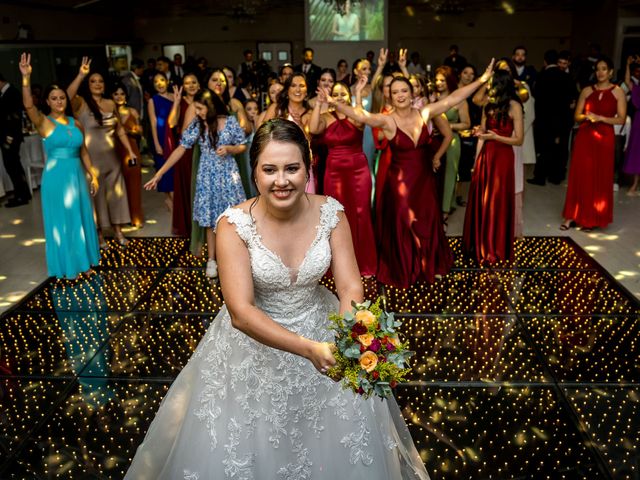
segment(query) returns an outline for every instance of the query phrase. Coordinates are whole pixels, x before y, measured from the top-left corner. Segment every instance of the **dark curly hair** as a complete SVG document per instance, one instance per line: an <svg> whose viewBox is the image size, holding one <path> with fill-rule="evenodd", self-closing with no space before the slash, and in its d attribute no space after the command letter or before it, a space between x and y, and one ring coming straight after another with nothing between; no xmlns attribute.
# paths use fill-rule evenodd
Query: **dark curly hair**
<svg viewBox="0 0 640 480"><path fill-rule="evenodd" d="M206 106L207 110L206 119L197 118L200 126L200 138L204 141L206 137L207 128L208 126L208 134L210 142L213 148L216 148L218 140L217 116L228 116L228 112L226 106L220 97L213 92L207 89L201 89L194 97L194 101Z"/></svg>
<svg viewBox="0 0 640 480"><path fill-rule="evenodd" d="M491 78L488 88L487 93L489 97L489 102L485 107L485 114L489 117L494 117L499 124L507 121L509 114L511 100L522 103L516 92L514 81L509 71L505 70L495 70Z"/></svg>

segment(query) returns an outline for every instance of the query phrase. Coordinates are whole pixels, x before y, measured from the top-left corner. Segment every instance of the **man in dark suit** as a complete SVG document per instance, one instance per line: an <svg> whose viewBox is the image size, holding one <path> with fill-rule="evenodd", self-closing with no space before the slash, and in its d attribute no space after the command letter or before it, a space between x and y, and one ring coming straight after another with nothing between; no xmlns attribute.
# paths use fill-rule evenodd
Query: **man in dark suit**
<svg viewBox="0 0 640 480"><path fill-rule="evenodd" d="M512 60L516 67L516 79L526 83L531 89L535 89L535 85L537 73L535 67L526 64L527 56L527 49L521 45L514 48L512 54Z"/></svg>
<svg viewBox="0 0 640 480"><path fill-rule="evenodd" d="M466 58L459 54L459 46L454 44L449 47L449 56L444 59L443 64L452 68L458 75L466 67L467 63Z"/></svg>
<svg viewBox="0 0 640 480"><path fill-rule="evenodd" d="M10 208L27 204L31 197L24 170L20 160L20 145L23 141L22 122L22 114L23 110L21 93L13 86L7 82L0 72L0 146L5 168L14 186L14 197L4 205Z"/></svg>
<svg viewBox="0 0 640 480"><path fill-rule="evenodd" d="M142 84L144 71L144 62L138 58L133 58L131 62L130 71L125 74L122 78L122 82L127 91L128 100L128 104L139 112L141 120L144 118L144 105L145 107L144 89Z"/></svg>
<svg viewBox="0 0 640 480"><path fill-rule="evenodd" d="M177 84L181 85L185 74L183 66L183 59L181 53L175 53L173 63L170 68L172 76Z"/></svg>
<svg viewBox="0 0 640 480"><path fill-rule="evenodd" d="M534 171L534 177L527 182L537 185L545 185L547 180L555 184L559 184L565 179L568 156L568 142L569 134L573 124L573 114L571 106L576 97L577 91L573 82L570 77L558 67L558 54L556 50L549 50L544 54L545 67L538 76L536 81L535 100L535 123L534 130L536 143L537 159Z"/></svg>
<svg viewBox="0 0 640 480"><path fill-rule="evenodd" d="M313 97L315 95L317 84L321 74L321 68L313 63L314 50L311 48L306 47L303 52L303 63L295 66L294 71L304 73L306 77L308 97Z"/></svg>
<svg viewBox="0 0 640 480"><path fill-rule="evenodd" d="M243 51L244 61L240 63L237 70L239 78L242 78L243 82L243 87L246 87L248 85L252 85L255 89L257 86L257 67L256 63L253 59L253 53L251 49L247 49Z"/></svg>

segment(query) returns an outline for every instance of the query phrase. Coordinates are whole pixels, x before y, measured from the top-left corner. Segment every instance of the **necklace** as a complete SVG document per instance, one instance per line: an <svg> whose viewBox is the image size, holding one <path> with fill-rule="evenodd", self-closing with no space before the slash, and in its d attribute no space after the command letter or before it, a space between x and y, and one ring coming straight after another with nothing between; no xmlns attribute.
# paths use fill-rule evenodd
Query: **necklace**
<svg viewBox="0 0 640 480"><path fill-rule="evenodd" d="M293 120L296 124L301 125L301 118L304 113L305 112L297 113L293 112L290 106L288 108L289 115L293 118Z"/></svg>

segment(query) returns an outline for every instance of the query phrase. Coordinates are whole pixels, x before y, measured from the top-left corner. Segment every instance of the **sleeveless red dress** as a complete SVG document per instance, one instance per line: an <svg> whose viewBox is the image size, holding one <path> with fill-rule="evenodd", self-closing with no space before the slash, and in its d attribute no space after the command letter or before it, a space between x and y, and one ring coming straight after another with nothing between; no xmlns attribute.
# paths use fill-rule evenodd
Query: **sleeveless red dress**
<svg viewBox="0 0 640 480"><path fill-rule="evenodd" d="M376 128L372 128L372 133L374 144L377 154L379 153L378 164L374 167L375 183L374 197L375 215L375 221L378 222L381 217L381 209L382 209L380 197L388 168L391 162L391 150L389 146L389 142L384 136L382 129ZM385 114L391 113L392 109L391 107L385 105L380 113Z"/></svg>
<svg viewBox="0 0 640 480"><path fill-rule="evenodd" d="M142 159L139 153L138 142L140 138L140 127L139 122L133 115L129 115L126 120L122 125L126 133L132 149L137 158L137 162L135 166L129 166L129 154L120 141L116 142L116 147L122 160L122 171L124 176L132 226L140 227L144 225L144 216L142 206L141 194L142 190L141 163Z"/></svg>
<svg viewBox="0 0 640 480"><path fill-rule="evenodd" d="M423 124L419 139L416 146L410 137L398 127L395 137L389 143L391 150L391 160L380 192L381 216L376 223L376 235L379 247L378 280L383 283L406 289L417 281L433 282L436 275L444 275L449 272L453 262L452 253L444 233L432 164L433 151L427 126Z"/></svg>
<svg viewBox="0 0 640 480"><path fill-rule="evenodd" d="M187 149L180 160L174 165L174 191L172 217L172 234L182 237L189 237L191 233L192 205L191 195L192 159L193 149ZM182 98L180 105L180 113L177 125L178 137L180 136L185 114L189 104Z"/></svg>
<svg viewBox="0 0 640 480"><path fill-rule="evenodd" d="M485 141L476 161L471 182L463 230L463 246L465 251L475 257L480 264L491 264L499 260L513 260L515 228L515 154L512 146L493 140ZM486 126L487 130L494 130L499 136L511 137L513 130L513 120L509 118L499 124L494 118L488 117Z"/></svg>
<svg viewBox="0 0 640 480"><path fill-rule="evenodd" d="M374 233L372 223L370 204L372 183L368 162L362 147L363 133L347 119L340 119L334 114L336 120L324 131L324 143L328 149L323 185L325 194L337 199L344 206L346 215L349 223L357 260L361 276L376 275L377 261Z"/></svg>
<svg viewBox="0 0 640 480"><path fill-rule="evenodd" d="M573 220L579 225L586 228L605 227L613 221L613 194L614 172L615 138L613 126L599 122L593 123L585 120L580 126L574 142L568 180L568 187L563 214L563 218ZM590 112L607 117L614 117L617 112L617 101L613 93L614 86L605 90L595 90L586 98L584 113Z"/></svg>

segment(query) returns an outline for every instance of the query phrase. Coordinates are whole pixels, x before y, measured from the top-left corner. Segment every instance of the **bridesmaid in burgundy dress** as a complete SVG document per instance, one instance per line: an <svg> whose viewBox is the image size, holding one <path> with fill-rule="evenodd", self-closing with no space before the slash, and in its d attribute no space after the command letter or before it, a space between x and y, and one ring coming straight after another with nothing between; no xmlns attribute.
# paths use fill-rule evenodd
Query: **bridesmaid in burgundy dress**
<svg viewBox="0 0 640 480"><path fill-rule="evenodd" d="M406 289L418 281L434 282L436 276L446 274L452 266L453 258L443 228L439 202L436 192L434 170L439 167L440 159L433 151L426 121L441 114L462 101L490 77L493 66L492 61L485 73L475 82L454 92L443 100L428 105L419 111L412 107L412 86L408 79L403 77L395 78L390 84L391 102L394 109L390 114L368 114L330 98L338 113L343 113L358 121L381 129L391 145L392 157L382 189L381 200L383 205L382 216L376 226L379 259L377 278L383 283Z"/></svg>
<svg viewBox="0 0 640 480"><path fill-rule="evenodd" d="M463 232L463 247L466 252L474 256L481 265L490 265L499 260L511 260L513 256L513 248L515 233L515 157L513 146L522 144L524 137L524 129L522 104L515 90L513 79L508 71L496 70L488 86L489 102L484 110L481 127L477 131L479 152L473 172L470 188Z"/></svg>
<svg viewBox="0 0 640 480"><path fill-rule="evenodd" d="M139 152L138 144L142 134L142 128L139 113L136 109L127 104L127 91L123 84L118 82L113 86L112 97L117 107L117 114L129 140L130 146L134 153L137 160L133 162L122 142L117 142L116 146L119 158L123 161L122 168L127 192L127 196L131 221L131 225L135 227L142 227L144 224L144 217L142 208L141 193L142 189L141 170L141 156Z"/></svg>
<svg viewBox="0 0 640 480"><path fill-rule="evenodd" d="M189 237L191 233L192 204L191 195L192 160L193 149L188 149L182 157L173 168L174 174L174 191L172 217L172 234L181 237ZM175 129L175 138L179 139L182 133L195 117L195 107L192 106L194 97L200 89L199 81L194 74L186 74L183 79L182 90L183 95L180 100L179 111L172 110L168 120L170 127Z"/></svg>
<svg viewBox="0 0 640 480"><path fill-rule="evenodd" d="M323 95L319 95L312 111L309 123L310 134L318 135L324 133L324 143L328 148L324 178L324 193L338 200L344 207L350 227L360 274L366 277L375 275L377 264L375 243L370 206L372 183L368 162L362 147L363 128L361 124L333 111L320 113L327 104ZM345 84L337 83L332 87L332 96L336 102L351 104L349 88Z"/></svg>
<svg viewBox="0 0 640 480"><path fill-rule="evenodd" d="M606 227L613 219L613 196L615 139L613 125L624 124L626 117L626 98L621 88L611 82L614 69L613 64L609 58L602 58L597 61L595 73L597 81L595 85L584 88L581 93L575 111L575 120L581 124L575 139L571 160L568 182L568 187L563 214L565 220L559 229L566 230L576 223L584 229L591 229L595 227Z"/></svg>

